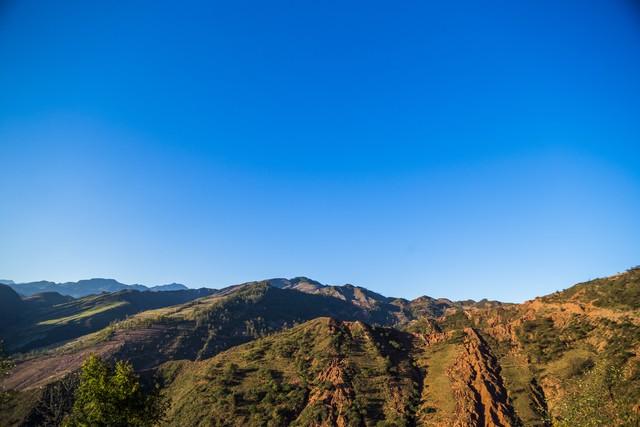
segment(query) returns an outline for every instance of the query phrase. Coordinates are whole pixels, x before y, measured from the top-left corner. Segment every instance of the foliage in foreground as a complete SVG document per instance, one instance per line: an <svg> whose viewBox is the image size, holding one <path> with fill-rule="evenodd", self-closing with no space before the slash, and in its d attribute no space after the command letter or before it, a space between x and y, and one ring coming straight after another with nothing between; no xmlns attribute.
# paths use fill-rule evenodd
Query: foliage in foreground
<svg viewBox="0 0 640 427"><path fill-rule="evenodd" d="M99 427L103 426L116 427L144 427L156 425L162 418L166 410L166 404L157 392L145 393L130 363L122 361L118 361L113 369L98 357L94 355L90 355L83 364L79 385L75 395L75 400L71 414L63 422L64 427Z"/></svg>

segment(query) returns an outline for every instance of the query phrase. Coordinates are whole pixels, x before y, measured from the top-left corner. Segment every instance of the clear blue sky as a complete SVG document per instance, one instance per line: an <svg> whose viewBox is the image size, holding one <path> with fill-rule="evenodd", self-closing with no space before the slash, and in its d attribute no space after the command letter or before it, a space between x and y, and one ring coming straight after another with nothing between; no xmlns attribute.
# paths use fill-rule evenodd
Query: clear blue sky
<svg viewBox="0 0 640 427"><path fill-rule="evenodd" d="M127 283L167 283L220 286L259 278L306 275L331 284L354 283L388 295L411 297L423 295L519 301L569 286L575 282L620 271L640 262L640 8L633 1L421 1L409 2L343 1L115 2L3 0L0 15L0 278L27 281L41 279L64 281L109 276Z"/></svg>

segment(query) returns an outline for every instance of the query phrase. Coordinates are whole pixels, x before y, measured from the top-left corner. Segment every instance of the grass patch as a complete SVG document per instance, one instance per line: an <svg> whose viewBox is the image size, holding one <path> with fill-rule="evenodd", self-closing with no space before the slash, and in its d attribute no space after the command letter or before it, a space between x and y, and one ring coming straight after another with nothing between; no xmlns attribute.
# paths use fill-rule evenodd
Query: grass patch
<svg viewBox="0 0 640 427"><path fill-rule="evenodd" d="M450 418L455 414L456 401L451 388L451 382L447 374L448 370L455 361L457 354L460 349L460 344L448 343L440 343L427 348L423 355L419 358L418 362L426 371L421 399L422 403L417 415L426 425L451 422L454 421Z"/></svg>
<svg viewBox="0 0 640 427"><path fill-rule="evenodd" d="M69 316L54 319L50 319L43 321L39 322L38 325L60 325L69 323L80 320L84 318L90 317L96 314L108 311L121 306L129 304L127 302L122 301L100 306Z"/></svg>

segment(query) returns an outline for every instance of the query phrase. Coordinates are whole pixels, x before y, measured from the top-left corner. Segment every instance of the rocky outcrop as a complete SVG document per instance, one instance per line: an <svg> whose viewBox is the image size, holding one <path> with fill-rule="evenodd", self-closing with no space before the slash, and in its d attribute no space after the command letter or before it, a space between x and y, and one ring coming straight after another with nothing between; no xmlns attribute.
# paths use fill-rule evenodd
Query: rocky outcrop
<svg viewBox="0 0 640 427"><path fill-rule="evenodd" d="M306 409L321 406L325 415L323 419L311 425L317 427L325 427L333 426L344 427L349 425L349 412L354 403L355 394L349 380L343 361L338 359L334 359L327 368L320 372L315 381L316 385L310 392Z"/></svg>
<svg viewBox="0 0 640 427"><path fill-rule="evenodd" d="M453 331L449 331L445 332L438 332L427 334L416 334L422 341L426 346L434 345L438 343L447 341L454 335Z"/></svg>
<svg viewBox="0 0 640 427"><path fill-rule="evenodd" d="M460 352L456 361L448 372L456 402L456 420L454 426L459 427L472 427L488 426L507 427L520 425L508 397L500 372L500 367L489 347L480 335L473 328L467 328L463 330L466 335Z"/></svg>

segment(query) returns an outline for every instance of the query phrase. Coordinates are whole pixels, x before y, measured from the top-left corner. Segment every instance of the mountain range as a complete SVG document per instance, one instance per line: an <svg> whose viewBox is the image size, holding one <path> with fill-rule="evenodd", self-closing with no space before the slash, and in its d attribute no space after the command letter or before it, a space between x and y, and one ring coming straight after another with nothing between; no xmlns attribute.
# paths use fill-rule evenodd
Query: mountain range
<svg viewBox="0 0 640 427"><path fill-rule="evenodd" d="M189 288L182 284L174 283L162 285L148 286L137 284L129 285L121 283L113 279L95 278L73 282L58 283L47 281L41 281L21 283L16 283L11 280L0 280L0 284L4 284L9 286L22 296L30 296L38 293L47 292L54 292L76 298L94 294L99 294L105 292L115 292L125 290L150 291L166 291L185 290Z"/></svg>
<svg viewBox="0 0 640 427"><path fill-rule="evenodd" d="M128 360L148 384L157 383L170 403L163 425L178 426L244 425L353 426L526 426L637 425L640 405L640 268L632 268L624 273L576 285L559 292L519 304L490 301L453 301L425 296L412 300L390 298L354 285L329 286L305 277L248 282L217 290L206 289L153 292L129 289L77 298L49 292L22 297L9 285L0 286L0 312L3 316L0 334L17 366L0 383L10 394L0 407L0 426L58 425L71 404L70 389L84 358L91 353L109 361Z"/></svg>

